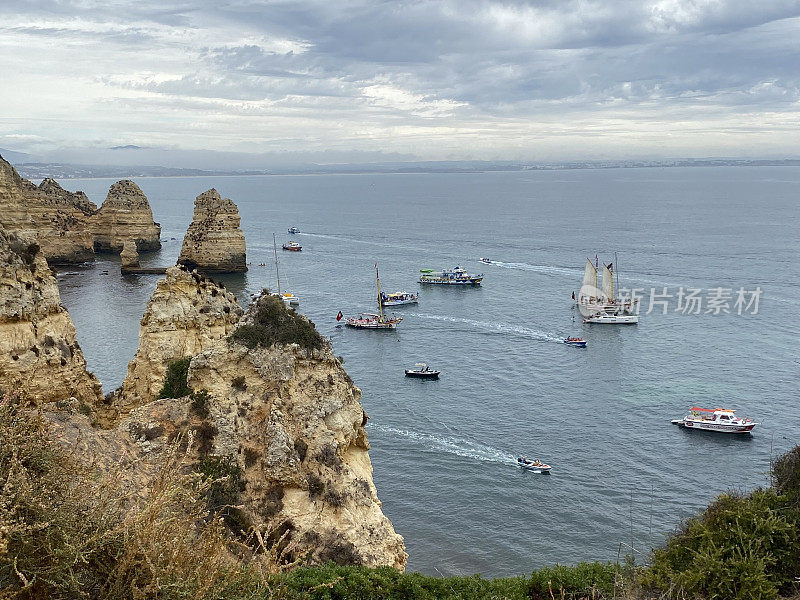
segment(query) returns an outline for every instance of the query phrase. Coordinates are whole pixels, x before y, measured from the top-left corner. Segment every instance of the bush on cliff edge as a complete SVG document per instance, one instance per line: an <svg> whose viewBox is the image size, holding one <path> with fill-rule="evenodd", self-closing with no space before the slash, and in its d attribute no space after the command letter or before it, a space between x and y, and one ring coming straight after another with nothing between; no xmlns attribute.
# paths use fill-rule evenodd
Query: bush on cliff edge
<svg viewBox="0 0 800 600"><path fill-rule="evenodd" d="M322 348L326 341L316 330L313 323L292 309L286 307L281 299L264 292L257 300L255 305L252 309L252 323L240 325L232 335L232 339L252 349L258 346L267 348L275 344L297 344L308 351Z"/></svg>
<svg viewBox="0 0 800 600"><path fill-rule="evenodd" d="M163 386L159 394L159 398L181 398L191 394L191 390L188 386L187 382L189 365L191 361L191 357L186 357L173 361L168 364Z"/></svg>

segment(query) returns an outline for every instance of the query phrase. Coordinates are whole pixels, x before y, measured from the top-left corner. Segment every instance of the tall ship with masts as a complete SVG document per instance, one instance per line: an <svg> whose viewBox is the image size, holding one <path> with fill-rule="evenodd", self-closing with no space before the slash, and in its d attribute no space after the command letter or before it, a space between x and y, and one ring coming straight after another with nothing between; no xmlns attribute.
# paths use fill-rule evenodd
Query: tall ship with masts
<svg viewBox="0 0 800 600"><path fill-rule="evenodd" d="M375 266L376 276L377 294L378 314L368 313L361 313L356 317L345 317L345 324L350 327L366 329L379 329L383 330L394 329L402 321L402 317L388 317L384 314L383 307L381 300L382 296L378 267L376 262Z"/></svg>
<svg viewBox="0 0 800 600"><path fill-rule="evenodd" d="M585 323L625 324L638 324L638 316L635 311L638 300L624 300L615 296L618 286L618 271L616 283L614 278L615 274L613 263L602 264L602 287L598 288L598 263L593 263L587 258L582 285L576 300L577 305Z"/></svg>

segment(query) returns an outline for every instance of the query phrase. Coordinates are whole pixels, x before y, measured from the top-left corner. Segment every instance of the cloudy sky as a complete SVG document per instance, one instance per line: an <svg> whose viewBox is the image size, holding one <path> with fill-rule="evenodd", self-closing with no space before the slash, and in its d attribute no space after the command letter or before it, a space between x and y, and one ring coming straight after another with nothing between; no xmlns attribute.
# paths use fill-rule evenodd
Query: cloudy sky
<svg viewBox="0 0 800 600"><path fill-rule="evenodd" d="M196 163L204 152L245 153L267 160L361 161L409 159L440 160L539 160L729 156L746 157L800 157L800 2L796 0L534 0L530 1L238 0L1 0L0 17L0 147L45 157L74 158L110 157L112 146L134 145Z"/></svg>

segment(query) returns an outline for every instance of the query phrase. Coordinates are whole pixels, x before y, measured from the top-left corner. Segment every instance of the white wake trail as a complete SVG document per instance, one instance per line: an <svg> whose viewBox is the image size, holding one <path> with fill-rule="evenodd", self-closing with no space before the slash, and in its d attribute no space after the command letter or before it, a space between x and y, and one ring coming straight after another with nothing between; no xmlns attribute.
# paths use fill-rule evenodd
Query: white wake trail
<svg viewBox="0 0 800 600"><path fill-rule="evenodd" d="M470 319L438 315L415 313L406 313L410 316L444 322L460 323L472 326L483 330L522 336L544 341L549 341L561 343L563 339L552 334L538 330L512 325L504 323L479 321Z"/></svg>

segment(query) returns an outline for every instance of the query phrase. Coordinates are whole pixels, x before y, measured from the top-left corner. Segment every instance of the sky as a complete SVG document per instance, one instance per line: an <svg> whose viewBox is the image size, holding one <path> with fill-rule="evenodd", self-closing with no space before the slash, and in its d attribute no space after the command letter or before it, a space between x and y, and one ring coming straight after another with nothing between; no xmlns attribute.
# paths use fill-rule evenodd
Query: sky
<svg viewBox="0 0 800 600"><path fill-rule="evenodd" d="M796 0L540 0L536 1L230 0L1 0L0 5L0 146L45 160L121 164L143 163L206 168L209 161L250 168L280 163L427 160L496 160L529 161L726 157L781 158L800 156L800 3Z"/></svg>

